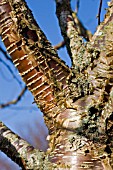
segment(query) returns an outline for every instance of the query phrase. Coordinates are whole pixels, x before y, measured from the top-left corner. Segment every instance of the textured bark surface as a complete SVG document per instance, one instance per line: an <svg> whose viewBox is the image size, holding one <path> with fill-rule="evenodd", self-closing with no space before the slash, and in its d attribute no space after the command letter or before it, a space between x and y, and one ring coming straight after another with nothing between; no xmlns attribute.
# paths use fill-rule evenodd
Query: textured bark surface
<svg viewBox="0 0 113 170"><path fill-rule="evenodd" d="M44 169L44 167L40 160L48 161L46 160L48 160L45 154L42 152L35 149L29 144L18 136L16 135L2 123L0 121L0 150L3 152L16 163L23 169L21 170L30 169Z"/></svg>
<svg viewBox="0 0 113 170"><path fill-rule="evenodd" d="M99 27L90 42L84 44L81 37L79 36L79 32L76 21L73 16L70 6L70 0L56 0L56 12L60 24L61 30L63 36L69 53L72 60L72 67L70 70L59 57L54 49L50 44L34 19L32 14L23 0L0 0L0 20L1 36L8 52L11 56L13 61L29 90L31 91L38 106L44 114L44 118L49 130L49 134L48 138L49 142L49 148L45 154L39 160L35 160L36 166L34 165L33 169L63 169L80 170L84 169L91 170L113 170L113 90L112 86L113 78L112 73L113 69L113 0L111 1L105 20ZM22 150L27 153L26 143L25 146ZM26 169L29 169L26 164ZM50 162L48 164L48 157ZM38 166L43 164L43 166Z"/></svg>

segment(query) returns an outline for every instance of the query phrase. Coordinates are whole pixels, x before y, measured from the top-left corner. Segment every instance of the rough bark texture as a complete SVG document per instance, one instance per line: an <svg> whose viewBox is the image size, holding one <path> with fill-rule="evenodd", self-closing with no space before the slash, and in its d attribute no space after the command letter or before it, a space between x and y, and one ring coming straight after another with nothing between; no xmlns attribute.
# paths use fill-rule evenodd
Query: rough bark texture
<svg viewBox="0 0 113 170"><path fill-rule="evenodd" d="M44 153L33 148L33 146L32 146L22 139L17 135L16 135L2 123L0 121L0 150L3 152L16 163L23 169L21 170L30 169L47 169L45 168L45 164L43 164L41 160L43 159L44 162L46 162L46 167L48 168L49 164L48 162L48 158Z"/></svg>
<svg viewBox="0 0 113 170"><path fill-rule="evenodd" d="M15 65L18 69L29 90L31 91L38 106L44 114L44 118L49 130L49 134L48 139L50 144L44 158L40 157L40 164L43 164L43 169L61 169L80 170L84 169L91 170L112 170L113 168L113 90L112 85L113 79L112 73L113 69L113 0L111 2L104 22L99 27L90 42L84 44L81 37L79 36L79 32L76 21L73 17L70 6L70 0L56 0L56 10L62 33L69 53L72 60L72 68L70 69L61 61L53 47L50 44L34 19L24 0L0 0L0 17L1 36L9 54L10 54ZM34 165L33 169L39 169L39 166ZM27 147L26 147L22 149L24 153ZM27 166L26 164L26 169L30 169ZM47 159L47 163L43 158ZM50 162L48 164L48 157ZM39 164L38 159L37 162Z"/></svg>

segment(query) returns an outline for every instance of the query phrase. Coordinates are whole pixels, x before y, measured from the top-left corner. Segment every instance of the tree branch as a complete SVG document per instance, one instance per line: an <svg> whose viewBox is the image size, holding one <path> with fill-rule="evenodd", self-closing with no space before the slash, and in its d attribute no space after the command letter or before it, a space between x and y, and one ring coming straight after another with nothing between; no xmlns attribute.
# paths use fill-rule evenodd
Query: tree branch
<svg viewBox="0 0 113 170"><path fill-rule="evenodd" d="M72 62L73 62L72 58L72 54L73 54L70 48L71 44L70 46L70 38L68 33L68 29L70 31L68 27L67 22L69 21L68 18L70 16L72 16L72 13L70 5L70 1L68 0L64 0L58 1L56 0L56 13L59 21L60 29L61 27L61 32L64 38L64 40L66 44L67 50L71 58ZM75 33L78 34L77 30L76 30L74 26ZM74 21L73 22L74 24ZM74 25L75 27L75 24Z"/></svg>
<svg viewBox="0 0 113 170"><path fill-rule="evenodd" d="M75 13L72 12L70 5L70 1L68 0L61 0L60 2L56 0L56 13L59 21L60 29L61 27L61 32L64 38L67 48L68 52L71 57L72 63L72 65L76 71L74 72L77 72L83 68L80 67L84 67L83 65L81 66L82 61L84 63L86 62L84 58L83 59L83 55L85 51L85 49L86 49L84 44L83 41L82 37L80 37L80 35L87 39L89 40L91 38L91 34L88 30L87 32L84 26L83 28L83 25L78 19Z"/></svg>
<svg viewBox="0 0 113 170"><path fill-rule="evenodd" d="M92 43L94 47L98 48L99 50L103 50L103 47L105 50L105 47L107 51L109 51L109 47L107 50L108 43L111 43L112 41L112 27L113 15L112 10L113 12L113 2L112 0L108 3L109 7L107 10L107 13L106 13L104 21L99 25L101 26L98 26L97 30L94 35L92 39Z"/></svg>
<svg viewBox="0 0 113 170"><path fill-rule="evenodd" d="M0 150L2 151L10 158L22 168L22 170L39 170L37 169L44 170L53 170L58 167L57 166L56 164L50 162L48 155L45 153L36 149L18 136L19 135L15 134L1 122L0 123Z"/></svg>
<svg viewBox="0 0 113 170"><path fill-rule="evenodd" d="M102 5L103 0L100 0L100 2L98 14L97 16L98 20L98 25L100 25L100 17L101 13Z"/></svg>
<svg viewBox="0 0 113 170"><path fill-rule="evenodd" d="M113 0L109 3L109 8L106 15L105 20L101 23L93 37L91 42L92 48L93 48L99 52L98 55L98 56L93 62L92 68L91 70L91 65L89 65L88 70L89 77L89 81L91 81L93 85L94 89L97 89L103 93L104 93L104 89L103 92L101 91L102 87L106 89L109 85L109 92L112 91L112 79L113 55L113 19Z"/></svg>
<svg viewBox="0 0 113 170"><path fill-rule="evenodd" d="M54 49L58 50L63 47L65 46L65 42L63 41L58 44L54 46Z"/></svg>
<svg viewBox="0 0 113 170"><path fill-rule="evenodd" d="M7 0L9 1L4 1L3 6L1 3L1 10L3 10L3 13L1 13L1 20L2 38L10 55L12 56L12 59L15 65L18 69L29 90L33 93L35 100L39 107L45 115L50 114L49 117L53 117L52 110L56 109L58 104L56 100L58 95L59 94L63 93L65 88L67 94L67 79L70 72L69 68L65 64L58 56L55 50L51 45L44 34L41 30L38 25L34 19L32 14L25 2L20 0L18 1ZM5 14L6 20L3 19ZM5 29L7 31L2 31Z"/></svg>
<svg viewBox="0 0 113 170"><path fill-rule="evenodd" d="M0 132L0 150L6 154L10 159L16 163L24 170L26 169L24 165L21 157L14 146L12 144L7 138L2 136Z"/></svg>
<svg viewBox="0 0 113 170"><path fill-rule="evenodd" d="M35 149L22 139L18 136L16 135L12 132L2 123L0 123L0 150L2 151L10 158L16 163L24 170L25 169L43 169L45 165L44 164L44 160L47 161L47 158L44 153ZM47 167L48 169L48 166Z"/></svg>
<svg viewBox="0 0 113 170"><path fill-rule="evenodd" d="M7 103L3 104L0 105L0 108L4 108L9 106L13 104L16 104L20 101L27 89L27 86L25 86L23 90L21 92L17 98L17 99L14 100Z"/></svg>

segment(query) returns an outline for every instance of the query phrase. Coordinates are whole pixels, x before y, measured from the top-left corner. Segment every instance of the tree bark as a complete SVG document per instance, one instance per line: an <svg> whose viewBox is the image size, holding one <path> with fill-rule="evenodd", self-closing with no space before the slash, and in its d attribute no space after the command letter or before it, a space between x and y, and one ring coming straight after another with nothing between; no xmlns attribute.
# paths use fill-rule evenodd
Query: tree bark
<svg viewBox="0 0 113 170"><path fill-rule="evenodd" d="M113 80L112 76L113 62L113 4L113 0L109 4L109 8L105 20L99 27L90 42L85 44L79 34L76 21L73 17L70 6L70 0L56 0L56 9L61 29L62 34L64 37L65 42L72 61L72 67L70 70L58 56L55 50L51 45L42 31L34 19L32 14L24 0L0 0L0 18L1 36L9 54L11 55L13 61L29 90L31 91L38 106L44 114L45 123L46 123L49 129L49 134L48 138L49 142L49 148L45 154L48 162L45 162L43 157L40 158L40 161L36 160L36 164L43 163L43 169L63 169L80 170L85 168L99 170L113 170L113 98L112 94L113 92L112 84ZM34 165L33 169L39 169L38 165ZM22 150L26 152L26 145Z"/></svg>
<svg viewBox="0 0 113 170"><path fill-rule="evenodd" d="M39 151L33 148L33 146L32 146L22 139L17 135L15 134L2 123L0 121L0 150L3 152L16 163L23 169L21 170L30 169L44 169L44 167L40 160L42 160L42 159L47 162L47 158L45 154L41 151Z"/></svg>

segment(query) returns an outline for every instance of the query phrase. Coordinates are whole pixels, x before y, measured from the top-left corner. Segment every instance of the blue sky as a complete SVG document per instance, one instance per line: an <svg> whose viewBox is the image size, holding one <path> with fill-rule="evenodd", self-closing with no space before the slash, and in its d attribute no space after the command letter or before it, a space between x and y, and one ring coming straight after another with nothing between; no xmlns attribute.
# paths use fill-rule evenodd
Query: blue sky
<svg viewBox="0 0 113 170"><path fill-rule="evenodd" d="M46 136L47 132L47 130L44 126L42 115L38 109L37 108L35 104L32 104L33 100L33 97L29 91L27 91L20 102L16 105L13 105L9 107L4 109L0 109L0 120L1 120L9 127L15 132L22 136L22 137L26 139L36 147L42 148L47 146L44 140ZM52 44L53 45L55 45L63 40L63 39L60 33L60 29L58 26L58 22L55 13L55 4L54 0L26 0L30 8L33 12L35 18L42 29ZM16 98L21 91L24 86L24 84L22 81L21 87L9 72L7 68L0 62L0 104L5 103L11 100ZM81 20L88 29L93 33L94 33L96 29L97 23L96 15L98 14L98 10L99 0L81 0L80 7L78 15ZM58 52L60 57L70 66L70 60L67 53L65 48L63 48ZM104 8L108 7L107 6L106 4L107 0L103 0L103 4L101 18L102 19L105 12ZM8 63L11 67L18 79L21 81L21 79L19 75L17 70L8 62ZM34 141L32 139L33 134L35 139L37 139L37 136L41 136L40 142ZM76 4L76 0L71 0L72 4L72 8L74 11ZM0 52L0 57L5 61L4 57ZM0 41L0 45L4 48L2 43ZM41 142L42 146L40 145ZM41 129L42 131L39 130Z"/></svg>

